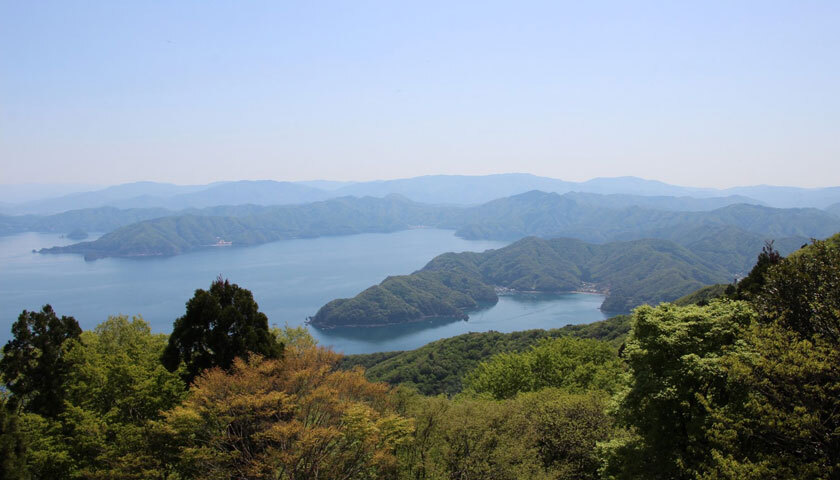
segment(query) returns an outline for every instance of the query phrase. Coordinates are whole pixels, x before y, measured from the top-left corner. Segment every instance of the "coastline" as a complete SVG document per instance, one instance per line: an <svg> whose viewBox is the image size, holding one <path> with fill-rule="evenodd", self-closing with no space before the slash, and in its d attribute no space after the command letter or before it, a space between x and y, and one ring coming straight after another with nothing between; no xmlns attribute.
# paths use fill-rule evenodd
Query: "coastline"
<svg viewBox="0 0 840 480"><path fill-rule="evenodd" d="M304 324L323 330L331 330L339 328L372 328L393 326L420 323L431 319L440 318L449 318L456 320L469 321L469 313L479 310L481 306L465 311L463 317L453 316L450 317L437 315L424 315L415 319L399 322L368 324L336 325L326 325L312 322L313 316L307 317ZM592 284L586 284L583 289L552 291L538 291L518 290L505 287L493 286L497 296L533 295L538 294L554 295L573 294L599 295L607 297L609 294L609 289L598 289ZM493 306L497 304L498 300L488 305Z"/></svg>
<svg viewBox="0 0 840 480"><path fill-rule="evenodd" d="M454 321L469 321L469 315L465 314L463 317L458 317L454 316L450 317L437 315L425 315L416 319L401 322L391 323L367 324L341 325L325 325L312 323L311 318L313 317L309 317L304 321L305 325L310 325L321 330L332 330L340 328L369 328L384 327L419 323L433 319L440 318L450 318Z"/></svg>

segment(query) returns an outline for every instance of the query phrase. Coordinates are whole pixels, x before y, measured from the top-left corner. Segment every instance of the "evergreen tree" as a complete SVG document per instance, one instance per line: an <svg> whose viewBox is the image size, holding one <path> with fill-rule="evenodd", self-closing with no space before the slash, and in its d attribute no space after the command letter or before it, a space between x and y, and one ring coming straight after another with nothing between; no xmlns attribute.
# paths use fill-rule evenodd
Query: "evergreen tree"
<svg viewBox="0 0 840 480"><path fill-rule="evenodd" d="M183 363L185 367L184 380L189 383L204 370L214 367L229 369L236 358L245 358L250 352L269 358L278 358L282 355L283 347L269 330L267 316L258 310L258 306L250 291L228 281L220 276L211 285L209 290L198 289L186 305L186 314L175 321L174 328L162 357L163 364L169 371L175 371Z"/></svg>
<svg viewBox="0 0 840 480"><path fill-rule="evenodd" d="M779 252L775 249L773 241L767 241L761 252L758 256L756 263L748 275L739 282L738 282L734 297L741 300L750 298L759 293L766 282L766 275L768 270L771 266L779 264L783 258ZM727 291L728 295L731 292Z"/></svg>
<svg viewBox="0 0 840 480"><path fill-rule="evenodd" d="M70 366L66 358L66 342L79 339L81 329L77 321L72 317L63 316L58 318L50 305L45 305L40 312L28 311L24 310L12 327L13 338L3 347L3 356L0 360L0 370L12 395L11 399L16 406L22 406L25 411L42 415L53 419L63 410L65 394L65 382Z"/></svg>

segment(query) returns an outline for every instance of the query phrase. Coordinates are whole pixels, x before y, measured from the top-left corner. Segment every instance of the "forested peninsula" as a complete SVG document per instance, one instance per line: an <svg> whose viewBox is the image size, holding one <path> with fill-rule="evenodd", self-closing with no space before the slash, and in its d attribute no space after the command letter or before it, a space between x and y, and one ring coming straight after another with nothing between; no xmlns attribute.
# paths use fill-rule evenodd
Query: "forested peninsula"
<svg viewBox="0 0 840 480"><path fill-rule="evenodd" d="M811 238L824 238L840 229L840 218L825 211L812 208L800 209L782 209L743 204L730 205L709 211L676 211L672 208L698 208L683 199L668 197L647 198L631 196L560 194L533 191L471 207L421 204L395 194L383 198L365 197L344 197L310 204L263 207L251 205L192 210L122 226L96 240L67 246L42 249L41 253L79 253L90 259L114 256L173 256L223 241L235 246L247 246L285 239L361 233L390 232L422 226L456 230L457 235L470 239L517 240L526 236L567 237L598 243L653 238L666 239L685 244L707 230L731 227L766 239L796 237L799 245ZM135 215L152 215L160 212L139 210ZM111 218L112 225L120 220Z"/></svg>
<svg viewBox="0 0 840 480"><path fill-rule="evenodd" d="M667 240L639 240L598 245L567 238L551 239L528 237L503 248L484 252L446 253L435 258L422 269L409 275L393 276L351 298L333 300L322 307L310 320L312 325L323 328L345 326L376 326L417 321L430 317L450 317L467 319L469 311L483 305L497 302L499 289L514 292L570 292L584 289L604 293L606 298L601 307L604 311L625 312L639 305L675 300L706 285L731 282L734 269L753 258L762 248L755 241L751 242L754 249L747 254L718 242L707 248L704 244L708 239L701 238L689 248ZM792 251L796 246L786 245L785 251Z"/></svg>
<svg viewBox="0 0 840 480"><path fill-rule="evenodd" d="M415 203L394 195L384 198L360 198L348 197L308 204L270 207L248 206L218 207L143 221L119 228L94 241L83 242L67 246L42 249L40 253L79 253L90 259L111 257L171 256L204 247L218 245L249 246L285 239L378 232L392 232L420 226L441 224L448 209Z"/></svg>

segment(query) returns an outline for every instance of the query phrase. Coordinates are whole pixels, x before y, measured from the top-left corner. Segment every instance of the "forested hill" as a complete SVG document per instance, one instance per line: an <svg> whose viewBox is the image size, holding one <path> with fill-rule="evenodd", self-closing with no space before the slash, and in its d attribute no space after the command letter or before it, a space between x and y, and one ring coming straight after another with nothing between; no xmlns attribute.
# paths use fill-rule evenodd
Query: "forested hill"
<svg viewBox="0 0 840 480"><path fill-rule="evenodd" d="M255 245L283 239L315 237L325 235L343 235L370 232L391 232L419 226L441 224L450 208L418 204L394 195L383 199L347 197L303 205L270 207L216 207L210 210L227 216L200 215L194 214L164 217L137 223L120 228L94 241L77 243L71 246L42 249L41 253L79 253L90 259L112 256L159 256L174 255L223 241L239 246ZM252 212L242 210L249 208Z"/></svg>
<svg viewBox="0 0 840 480"><path fill-rule="evenodd" d="M616 209L603 200L594 203L589 196L566 195L534 191L500 199L467 210L457 226L457 235L472 239L516 239L531 235L546 237L570 237L592 242L618 241L645 238L660 238L676 240L697 228L732 226L771 238L799 236L806 238L824 238L840 230L840 218L825 211L812 208L782 209L743 204L730 205L710 211L672 211L634 206Z"/></svg>
<svg viewBox="0 0 840 480"><path fill-rule="evenodd" d="M561 328L545 330L530 330L507 333L493 331L467 334L441 339L414 350L351 355L343 357L339 365L343 369L349 370L356 366L364 366L366 375L370 380L386 382L393 385L403 384L412 386L425 395L453 394L461 393L463 377L481 362L499 353L522 352L537 344L541 339L568 337L595 339L611 343L616 347L624 341L630 329L630 316L620 315L606 320L582 325L568 325Z"/></svg>
<svg viewBox="0 0 840 480"><path fill-rule="evenodd" d="M715 199L690 200L668 197L639 198L631 196L618 197L575 194L560 195L534 191L468 208L420 204L396 195L380 198L347 197L301 205L262 207L252 205L208 208L124 226L95 241L41 251L45 253L81 253L88 257L174 255L222 240L243 246L289 238L373 232L390 232L420 225L457 230L459 236L474 239L518 239L526 236L569 237L596 243L651 238L669 239L685 245L710 229L758 235L761 239L795 237L800 239L823 238L840 229L840 218L820 209L779 209L745 204L731 205L710 211L673 211L665 208L698 208L720 201ZM618 208L624 201L634 204L657 205L659 209L634 206Z"/></svg>
<svg viewBox="0 0 840 480"><path fill-rule="evenodd" d="M595 245L572 239L544 239L528 237L504 248L480 253L446 253L435 258L422 269L410 275L388 277L380 284L369 288L353 298L334 300L323 306L311 320L312 325L321 327L382 325L416 321L425 317L442 316L466 318L468 311L483 303L497 302L496 287L520 291L561 292L574 291L585 286L606 293L607 297L601 308L611 311L626 311L640 304L672 300L706 285L730 280L729 272L714 262L704 258L673 242L664 240L642 240Z"/></svg>
<svg viewBox="0 0 840 480"><path fill-rule="evenodd" d="M171 215L175 212L161 208L120 209L112 207L101 207L88 209L73 210L58 214L41 216L37 215L24 215L16 216L0 215L0 235L4 235L28 231L59 233L66 233L75 230L81 230L87 232L108 232L120 227L134 223L164 216Z"/></svg>
<svg viewBox="0 0 840 480"><path fill-rule="evenodd" d="M838 217L840 217L840 203L836 203L826 208L825 210L834 215Z"/></svg>

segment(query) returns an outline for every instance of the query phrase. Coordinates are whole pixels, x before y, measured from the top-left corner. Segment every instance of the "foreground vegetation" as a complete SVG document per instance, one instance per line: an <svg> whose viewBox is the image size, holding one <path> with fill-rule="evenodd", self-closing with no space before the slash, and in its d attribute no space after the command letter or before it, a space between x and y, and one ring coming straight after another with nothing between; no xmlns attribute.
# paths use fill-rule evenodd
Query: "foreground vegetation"
<svg viewBox="0 0 840 480"><path fill-rule="evenodd" d="M618 349L630 330L630 315L621 315L606 320L584 325L570 325L559 329L522 331L509 333L490 332L470 333L434 341L416 350L349 355L342 358L339 364L340 368L349 369L359 366L364 368L369 379L396 385L410 386L425 395L456 395L464 390L463 380L466 374L472 371L482 362L498 354L524 352L542 340L564 337L594 339Z"/></svg>
<svg viewBox="0 0 840 480"><path fill-rule="evenodd" d="M171 337L152 333L141 318L112 317L92 331L82 332L72 317L60 317L48 307L20 315L0 362L5 387L0 414L0 478L236 479L249 478L292 479L597 479L666 478L683 479L836 478L840 473L840 307L840 236L829 242L818 242L784 259L768 246L748 278L717 298L703 294L694 305L640 306L629 319L630 332L623 338L626 319L614 319L599 326L513 336L464 336L423 347L431 366L440 352L445 366L472 349L458 344L484 344L488 356L451 365L467 368L457 395L426 396L409 387L370 381L361 366L410 358L409 352L346 359L314 343L303 329L270 329L248 292L219 278L208 290L197 291Z"/></svg>

